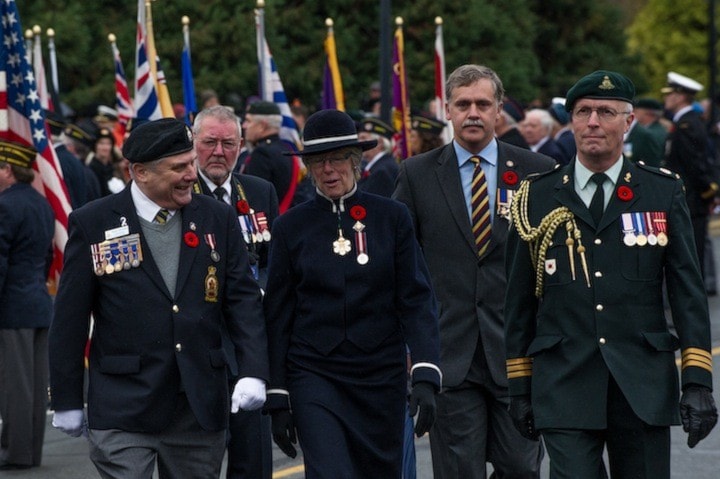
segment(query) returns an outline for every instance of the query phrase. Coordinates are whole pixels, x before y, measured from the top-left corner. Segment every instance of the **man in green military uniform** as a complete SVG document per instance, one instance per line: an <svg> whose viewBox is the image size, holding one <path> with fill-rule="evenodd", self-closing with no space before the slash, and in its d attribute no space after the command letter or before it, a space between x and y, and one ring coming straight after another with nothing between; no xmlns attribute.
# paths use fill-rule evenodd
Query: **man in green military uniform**
<svg viewBox="0 0 720 479"><path fill-rule="evenodd" d="M508 237L507 262L508 285L505 308L506 355L511 400L510 413L516 426L525 437L536 438L542 433L550 459L551 478L607 478L602 456L607 446L611 477L670 478L670 426L681 422L688 433L688 445L693 448L714 426L718 418L712 395L712 365L708 308L694 244L692 228L681 181L672 172L635 164L623 157L623 137L633 120L632 103L635 91L631 81L618 73L600 70L583 78L568 91L566 108L570 113L577 146L577 158L568 165L525 182L512 201L513 228ZM662 281L666 280L671 310L679 338L668 331L662 304ZM674 351L682 349L682 398L678 404L678 381Z"/></svg>

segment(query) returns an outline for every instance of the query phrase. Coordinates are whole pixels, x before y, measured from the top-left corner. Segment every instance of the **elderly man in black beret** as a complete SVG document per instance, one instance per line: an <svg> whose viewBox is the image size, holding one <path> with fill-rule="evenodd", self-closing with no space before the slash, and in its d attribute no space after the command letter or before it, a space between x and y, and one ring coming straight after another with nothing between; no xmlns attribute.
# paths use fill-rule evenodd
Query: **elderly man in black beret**
<svg viewBox="0 0 720 479"><path fill-rule="evenodd" d="M611 71L597 71L579 80L567 93L566 109L570 112L578 155L570 164L526 181L512 200L513 226L508 242L507 269L509 287L505 303L506 354L512 417L519 432L530 439L542 434L550 457L550 478L607 478L602 452L607 447L611 477L670 478L670 426L682 422L692 448L709 433L718 419L712 395L712 364L708 308L682 182L673 172L630 162L623 154L623 137L633 121L634 86L627 77ZM677 336L669 331L663 309L663 281L667 289ZM682 400L678 393L678 378L674 350L682 352Z"/></svg>
<svg viewBox="0 0 720 479"><path fill-rule="evenodd" d="M259 409L265 401L265 382L268 376L267 345L259 288L253 278L236 213L227 205L204 195L192 195L193 185L197 179L192 134L183 122L170 118L145 123L134 130L123 146L123 155L131 162L132 183L121 192L88 204L70 214L64 269L55 304L55 313L50 333L50 352L53 425L71 436L89 435L91 457L102 477L150 477L156 463L161 477L219 477L230 411ZM221 329L226 327L236 352L239 379L230 394L227 378L228 360L221 341ZM95 321L89 354L89 376L86 423L83 408L83 355L88 338L91 314Z"/></svg>

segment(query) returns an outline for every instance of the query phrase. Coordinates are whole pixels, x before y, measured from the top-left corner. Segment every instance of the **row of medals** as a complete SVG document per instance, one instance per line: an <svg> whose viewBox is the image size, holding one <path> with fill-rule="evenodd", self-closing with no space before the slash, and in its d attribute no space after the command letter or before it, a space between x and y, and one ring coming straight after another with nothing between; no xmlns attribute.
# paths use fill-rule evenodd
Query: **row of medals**
<svg viewBox="0 0 720 479"><path fill-rule="evenodd" d="M665 246L668 244L668 238L665 232L659 232L657 235L653 233L647 235L641 234L636 234L633 232L626 232L623 239L625 246L639 246L641 247L647 245L656 246L654 245Z"/></svg>

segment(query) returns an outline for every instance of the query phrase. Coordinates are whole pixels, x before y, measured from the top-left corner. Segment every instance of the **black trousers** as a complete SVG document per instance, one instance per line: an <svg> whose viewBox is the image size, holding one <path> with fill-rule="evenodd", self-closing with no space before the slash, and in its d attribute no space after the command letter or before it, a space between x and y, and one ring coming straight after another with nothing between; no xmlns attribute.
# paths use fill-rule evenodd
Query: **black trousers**
<svg viewBox="0 0 720 479"><path fill-rule="evenodd" d="M550 479L604 479L608 477L603 459L603 449L607 447L611 478L616 479L670 479L670 426L650 426L637 417L614 380L610 376L608 388L608 428L601 430L558 429L545 429L541 431L550 460Z"/></svg>

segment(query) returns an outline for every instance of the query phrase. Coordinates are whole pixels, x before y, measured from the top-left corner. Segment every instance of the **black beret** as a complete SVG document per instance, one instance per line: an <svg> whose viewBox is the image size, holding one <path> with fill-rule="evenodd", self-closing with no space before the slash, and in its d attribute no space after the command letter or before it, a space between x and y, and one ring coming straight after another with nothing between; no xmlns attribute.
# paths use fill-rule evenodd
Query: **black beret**
<svg viewBox="0 0 720 479"><path fill-rule="evenodd" d="M565 108L569 113L578 99L582 98L619 100L628 102L632 104L635 96L635 87L631 80L622 74L615 72L602 70L598 70L582 78L572 87L567 91Z"/></svg>
<svg viewBox="0 0 720 479"><path fill-rule="evenodd" d="M249 105L247 112L248 114L259 115L280 115L281 113L280 109L278 105L272 102L264 101L257 101Z"/></svg>
<svg viewBox="0 0 720 479"><path fill-rule="evenodd" d="M159 120L151 121L135 127L123 145L122 154L132 163L144 163L183 153L193 149L193 141L192 132L184 122L173 118L164 118Z"/></svg>
<svg viewBox="0 0 720 479"><path fill-rule="evenodd" d="M31 164L35 159L36 155L36 150L32 147L25 145L20 145L16 143L0 140L0 161L26 168L29 168Z"/></svg>
<svg viewBox="0 0 720 479"><path fill-rule="evenodd" d="M391 126L379 119L374 117L365 117L358 122L358 132L365 132L379 135L392 140L395 130Z"/></svg>
<svg viewBox="0 0 720 479"><path fill-rule="evenodd" d="M411 117L411 129L422 132L428 132L436 135L440 135L445 127L446 123L438 119L428 117L420 115L416 115Z"/></svg>
<svg viewBox="0 0 720 479"><path fill-rule="evenodd" d="M662 111L664 108L663 104L658 100L651 98L641 98L636 101L636 108L641 108L645 109L658 111Z"/></svg>

